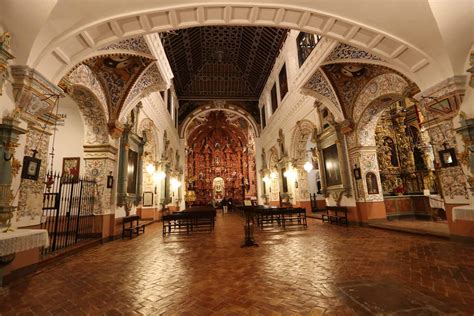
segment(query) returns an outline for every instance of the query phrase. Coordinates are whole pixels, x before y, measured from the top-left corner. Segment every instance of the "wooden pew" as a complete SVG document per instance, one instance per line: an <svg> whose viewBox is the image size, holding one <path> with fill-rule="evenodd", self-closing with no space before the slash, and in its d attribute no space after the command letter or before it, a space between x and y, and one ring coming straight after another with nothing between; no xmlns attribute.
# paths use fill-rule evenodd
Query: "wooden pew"
<svg viewBox="0 0 474 316"><path fill-rule="evenodd" d="M326 206L326 214L322 214L322 221L325 222L329 222L332 224L334 223L339 224L343 224L348 225L347 214L348 212L347 207L335 206Z"/></svg>
<svg viewBox="0 0 474 316"><path fill-rule="evenodd" d="M145 232L145 226L144 224L140 224L139 221L140 217L137 215L133 215L129 216L123 217L122 222L122 240L127 234L131 240L131 237L132 239L134 234L138 235Z"/></svg>

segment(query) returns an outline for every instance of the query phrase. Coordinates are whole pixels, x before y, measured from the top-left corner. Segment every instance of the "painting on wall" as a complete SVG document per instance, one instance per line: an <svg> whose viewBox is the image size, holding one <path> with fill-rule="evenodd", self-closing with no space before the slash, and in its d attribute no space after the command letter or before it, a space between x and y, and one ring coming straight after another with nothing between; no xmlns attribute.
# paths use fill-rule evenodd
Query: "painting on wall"
<svg viewBox="0 0 474 316"><path fill-rule="evenodd" d="M146 207L153 206L153 192L149 191L145 191L147 192L143 192L143 206Z"/></svg>
<svg viewBox="0 0 474 316"><path fill-rule="evenodd" d="M73 179L77 180L79 178L80 164L80 158L78 157L65 157L64 159L63 157L62 174L63 176L67 176L72 178Z"/></svg>
<svg viewBox="0 0 474 316"><path fill-rule="evenodd" d="M337 145L333 143L333 145L323 149L323 155L325 170L326 184L328 187L342 184L342 180L339 161Z"/></svg>
<svg viewBox="0 0 474 316"><path fill-rule="evenodd" d="M133 193L133 194L137 193L137 180L138 153L134 151L129 149L128 152L128 156L127 177L127 193Z"/></svg>

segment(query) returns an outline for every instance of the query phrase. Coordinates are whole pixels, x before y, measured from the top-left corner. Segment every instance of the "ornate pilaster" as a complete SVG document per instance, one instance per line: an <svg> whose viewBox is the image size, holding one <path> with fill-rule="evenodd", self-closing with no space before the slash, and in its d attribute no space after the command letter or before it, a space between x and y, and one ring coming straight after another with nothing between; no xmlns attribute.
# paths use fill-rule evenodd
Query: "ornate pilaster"
<svg viewBox="0 0 474 316"><path fill-rule="evenodd" d="M462 102L466 87L466 80L465 76L457 76L447 79L431 88L419 93L414 98L419 101L419 107L422 112L423 126L427 130L430 137L434 153L435 165L439 170L439 178L442 192L447 203L465 203L469 198L467 186L467 180L459 163L448 166L442 166L440 159L440 152L444 150L452 148L456 151L457 145L454 129L453 119L458 113ZM456 156L459 157L461 153L456 152Z"/></svg>
<svg viewBox="0 0 474 316"><path fill-rule="evenodd" d="M95 180L97 184L97 200L94 209L94 214L108 214L114 212L113 201L113 188L107 188L107 176L114 173L115 169L117 149L111 145L106 144L102 145L85 145L84 148L85 174L86 177Z"/></svg>
<svg viewBox="0 0 474 316"><path fill-rule="evenodd" d="M10 222L16 207L12 207L14 196L11 187L12 181L12 177L16 176L19 170L19 162L14 158L15 150L18 145L18 139L19 135L26 133L26 130L19 127L18 125L20 122L13 116L5 117L0 125L0 232L1 232L10 227Z"/></svg>
<svg viewBox="0 0 474 316"><path fill-rule="evenodd" d="M9 68L9 60L14 59L14 57L10 52L10 36L9 32L4 32L0 37L0 95L2 95L3 90L3 86L6 80L8 79L9 75L8 66Z"/></svg>

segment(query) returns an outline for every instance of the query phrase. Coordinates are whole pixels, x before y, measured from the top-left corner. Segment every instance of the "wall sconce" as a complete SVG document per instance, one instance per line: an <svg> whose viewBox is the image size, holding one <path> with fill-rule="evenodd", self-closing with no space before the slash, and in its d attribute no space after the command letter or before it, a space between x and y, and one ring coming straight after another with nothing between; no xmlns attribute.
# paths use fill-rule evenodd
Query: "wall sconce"
<svg viewBox="0 0 474 316"><path fill-rule="evenodd" d="M272 179L276 179L278 176L276 172L272 171L270 174L270 178Z"/></svg>
<svg viewBox="0 0 474 316"><path fill-rule="evenodd" d="M110 189L113 188L113 185L114 179L111 171L110 173L107 177L107 183L106 187Z"/></svg>
<svg viewBox="0 0 474 316"><path fill-rule="evenodd" d="M265 175L262 180L266 183L272 182L271 181L271 180L269 176Z"/></svg>
<svg viewBox="0 0 474 316"><path fill-rule="evenodd" d="M166 177L166 175L163 171L160 171L153 173L152 177L154 182L156 183L154 184L158 183Z"/></svg>
<svg viewBox="0 0 474 316"><path fill-rule="evenodd" d="M177 179L175 178L171 178L170 182L171 186L175 189L179 188L181 186L181 182Z"/></svg>
<svg viewBox="0 0 474 316"><path fill-rule="evenodd" d="M149 175L153 175L154 174L156 170L155 166L151 163L150 163L146 166L146 170Z"/></svg>
<svg viewBox="0 0 474 316"><path fill-rule="evenodd" d="M291 180L295 180L296 182L297 176L297 175L294 169L292 168L284 172L284 175L287 179Z"/></svg>
<svg viewBox="0 0 474 316"><path fill-rule="evenodd" d="M304 165L303 167L305 171L309 173L312 169L313 171L313 164L311 162L307 161Z"/></svg>

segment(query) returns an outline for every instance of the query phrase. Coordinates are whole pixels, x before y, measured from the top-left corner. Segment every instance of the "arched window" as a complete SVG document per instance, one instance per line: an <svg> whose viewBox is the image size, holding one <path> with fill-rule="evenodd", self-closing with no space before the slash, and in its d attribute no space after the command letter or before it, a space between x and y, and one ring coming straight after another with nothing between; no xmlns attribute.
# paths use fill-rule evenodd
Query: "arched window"
<svg viewBox="0 0 474 316"><path fill-rule="evenodd" d="M297 40L298 57L299 63L300 68L319 42L321 40L321 36L313 34L302 32L298 35Z"/></svg>

